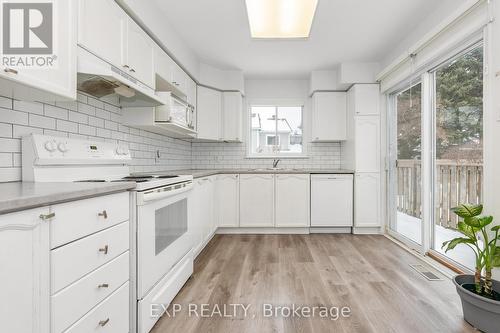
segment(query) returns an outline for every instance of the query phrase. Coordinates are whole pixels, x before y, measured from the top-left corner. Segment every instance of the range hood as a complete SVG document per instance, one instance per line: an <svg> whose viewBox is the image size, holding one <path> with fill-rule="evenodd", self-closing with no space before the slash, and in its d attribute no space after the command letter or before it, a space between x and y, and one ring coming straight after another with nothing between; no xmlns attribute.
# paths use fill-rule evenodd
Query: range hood
<svg viewBox="0 0 500 333"><path fill-rule="evenodd" d="M142 83L125 72L110 64L78 45L78 62L77 90L81 91L97 98L104 98L108 96L115 95L119 96L119 104L123 107L134 107L159 106L167 103L155 94L154 90Z"/></svg>

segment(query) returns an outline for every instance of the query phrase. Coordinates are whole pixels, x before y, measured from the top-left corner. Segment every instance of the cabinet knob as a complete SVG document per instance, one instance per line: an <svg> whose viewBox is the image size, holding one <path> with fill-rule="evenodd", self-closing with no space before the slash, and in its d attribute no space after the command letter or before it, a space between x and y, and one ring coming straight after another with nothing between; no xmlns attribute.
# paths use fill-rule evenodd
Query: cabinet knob
<svg viewBox="0 0 500 333"><path fill-rule="evenodd" d="M107 323L108 325L108 323L110 319L108 317L107 319L99 321L99 325L102 327L104 327Z"/></svg>
<svg viewBox="0 0 500 333"><path fill-rule="evenodd" d="M107 212L106 210L101 211L103 212L98 213L98 216L100 216L104 218L105 219L109 218L108 217Z"/></svg>
<svg viewBox="0 0 500 333"><path fill-rule="evenodd" d="M9 73L16 74L17 76L18 72L19 71L10 68L6 68L5 67L4 72Z"/></svg>
<svg viewBox="0 0 500 333"><path fill-rule="evenodd" d="M135 73L136 72L135 69L131 68L130 71L130 72L134 72Z"/></svg>
<svg viewBox="0 0 500 333"><path fill-rule="evenodd" d="M126 64L121 67L126 68L128 68L126 69L130 68L128 64L127 66Z"/></svg>
<svg viewBox="0 0 500 333"><path fill-rule="evenodd" d="M108 288L109 286L109 284L105 283L98 285L98 288Z"/></svg>
<svg viewBox="0 0 500 333"><path fill-rule="evenodd" d="M108 254L108 249L109 249L108 245L106 245L102 248L99 248L99 252L103 252L104 254Z"/></svg>
<svg viewBox="0 0 500 333"><path fill-rule="evenodd" d="M43 220L47 220L51 219L55 217L55 213L51 213L49 214L43 214L39 215L39 218Z"/></svg>

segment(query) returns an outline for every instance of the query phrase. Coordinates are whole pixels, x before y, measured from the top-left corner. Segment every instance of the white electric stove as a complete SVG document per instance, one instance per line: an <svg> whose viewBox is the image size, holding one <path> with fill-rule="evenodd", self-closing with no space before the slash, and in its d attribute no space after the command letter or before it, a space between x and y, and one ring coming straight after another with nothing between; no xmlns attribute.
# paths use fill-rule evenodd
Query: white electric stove
<svg viewBox="0 0 500 333"><path fill-rule="evenodd" d="M131 332L148 333L160 317L151 313L151 308L166 308L193 272L192 237L188 221L188 207L189 195L194 178L190 175L167 176L153 173L149 174L131 175L128 166L131 161L131 155L128 147L115 143L82 140L33 134L22 139L22 147L23 181L46 182L115 182L132 181L136 182L136 188L131 191L130 232L130 240L131 268L130 272L131 290Z"/></svg>

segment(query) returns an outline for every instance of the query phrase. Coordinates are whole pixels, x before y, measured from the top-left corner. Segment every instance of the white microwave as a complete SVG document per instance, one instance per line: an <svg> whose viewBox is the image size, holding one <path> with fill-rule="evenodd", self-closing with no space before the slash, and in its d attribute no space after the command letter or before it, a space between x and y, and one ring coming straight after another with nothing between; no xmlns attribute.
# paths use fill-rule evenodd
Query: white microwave
<svg viewBox="0 0 500 333"><path fill-rule="evenodd" d="M166 104L155 107L155 121L163 123L172 123L189 129L194 130L194 107L190 105L185 101L174 95L170 92L157 92L158 95L162 95L161 97L165 100Z"/></svg>

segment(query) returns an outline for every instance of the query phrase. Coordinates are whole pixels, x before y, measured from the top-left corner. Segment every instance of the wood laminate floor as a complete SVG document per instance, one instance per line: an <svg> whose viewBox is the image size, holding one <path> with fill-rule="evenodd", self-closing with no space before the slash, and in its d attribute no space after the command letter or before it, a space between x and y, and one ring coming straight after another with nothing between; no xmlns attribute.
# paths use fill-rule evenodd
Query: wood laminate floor
<svg viewBox="0 0 500 333"><path fill-rule="evenodd" d="M185 332L378 332L416 333L421 332L473 332L472 327L463 321L460 301L450 280L430 282L409 267L409 263L418 263L418 259L383 236L314 234L310 235L216 235L196 260L194 274L173 301L177 306L178 312L173 317L173 305L156 325L152 333ZM287 310L275 317L267 317L270 313L264 304L289 307L293 305L315 307L350 307L350 317L340 317L335 321L335 308L328 319L319 315L288 316ZM249 307L247 314L240 307L234 312L232 304L242 304ZM201 317L215 311L215 315L211 318ZM206 304L207 312L202 311L202 304Z"/></svg>

